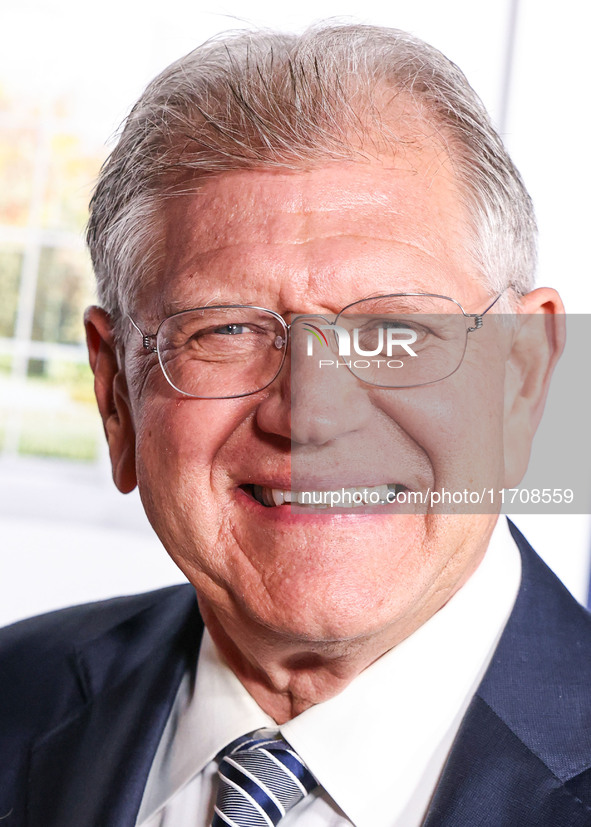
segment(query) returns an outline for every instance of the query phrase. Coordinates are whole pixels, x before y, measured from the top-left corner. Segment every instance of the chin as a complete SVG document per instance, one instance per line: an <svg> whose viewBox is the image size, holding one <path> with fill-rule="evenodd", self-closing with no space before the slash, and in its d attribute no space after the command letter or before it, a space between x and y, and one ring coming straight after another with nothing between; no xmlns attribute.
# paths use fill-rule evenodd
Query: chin
<svg viewBox="0 0 591 827"><path fill-rule="evenodd" d="M286 582L279 595L267 595L263 613L260 603L242 606L256 623L266 628L273 635L294 641L323 644L360 640L377 635L400 622L410 610L416 599L415 589L402 588L400 583L393 582L389 589L382 576L379 583L372 578L360 583L358 579L345 583L342 576L337 581L318 579L312 583L305 577L302 583Z"/></svg>

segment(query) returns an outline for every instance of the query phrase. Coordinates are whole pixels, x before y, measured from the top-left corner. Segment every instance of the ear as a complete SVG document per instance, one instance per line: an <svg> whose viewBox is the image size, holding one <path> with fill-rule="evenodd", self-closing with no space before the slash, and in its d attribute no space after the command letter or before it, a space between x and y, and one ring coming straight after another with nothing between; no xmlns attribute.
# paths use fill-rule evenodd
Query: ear
<svg viewBox="0 0 591 827"><path fill-rule="evenodd" d="M563 304L557 292L549 288L539 288L522 297L515 321L516 328L507 364L505 391L504 447L505 455L505 487L513 487L519 484L528 467L532 442L543 412L553 370L564 348L565 340L565 321Z"/></svg>
<svg viewBox="0 0 591 827"><path fill-rule="evenodd" d="M128 493L134 489L137 483L135 468L135 434L125 373L119 362L111 320L107 313L99 307L91 306L85 312L84 319L90 365L94 375L94 389L109 448L114 482L122 493Z"/></svg>

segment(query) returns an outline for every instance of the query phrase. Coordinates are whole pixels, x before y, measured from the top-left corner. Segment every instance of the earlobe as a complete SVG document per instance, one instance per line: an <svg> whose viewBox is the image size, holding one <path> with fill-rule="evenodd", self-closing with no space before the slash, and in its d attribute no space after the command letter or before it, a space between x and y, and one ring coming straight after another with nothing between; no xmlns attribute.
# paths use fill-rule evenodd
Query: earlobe
<svg viewBox="0 0 591 827"><path fill-rule="evenodd" d="M135 435L125 375L120 365L111 321L107 313L101 308L95 306L87 308L84 318L90 365L94 375L94 386L97 402L109 448L114 482L122 493L128 493L134 489L137 483L135 468Z"/></svg>
<svg viewBox="0 0 591 827"><path fill-rule="evenodd" d="M528 467L532 442L543 412L553 370L563 350L565 341L565 327L564 308L557 292L549 288L540 288L524 296L515 319L515 331L507 364L505 391L504 447L505 453L505 487L516 487L520 482Z"/></svg>

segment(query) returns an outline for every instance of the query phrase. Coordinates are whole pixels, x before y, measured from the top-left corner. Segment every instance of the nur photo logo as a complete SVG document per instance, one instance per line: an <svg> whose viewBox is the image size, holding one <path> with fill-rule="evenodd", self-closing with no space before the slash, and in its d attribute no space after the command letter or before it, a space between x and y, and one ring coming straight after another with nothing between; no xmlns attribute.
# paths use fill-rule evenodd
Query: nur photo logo
<svg viewBox="0 0 591 827"><path fill-rule="evenodd" d="M334 336L336 348L332 347L333 352L340 357L365 357L354 359L350 362L331 359L319 359L319 368L342 364L361 369L366 369L383 365L390 368L399 369L405 365L402 359L392 357L405 355L415 359L418 355L412 347L417 340L417 331L400 325L380 325L372 326L369 332L367 326L355 327L350 330L339 324L327 324L315 325L307 321L302 327L307 333L306 356L314 356L314 349L331 350L330 335ZM328 338L324 330L329 332ZM370 359L366 357L381 357Z"/></svg>

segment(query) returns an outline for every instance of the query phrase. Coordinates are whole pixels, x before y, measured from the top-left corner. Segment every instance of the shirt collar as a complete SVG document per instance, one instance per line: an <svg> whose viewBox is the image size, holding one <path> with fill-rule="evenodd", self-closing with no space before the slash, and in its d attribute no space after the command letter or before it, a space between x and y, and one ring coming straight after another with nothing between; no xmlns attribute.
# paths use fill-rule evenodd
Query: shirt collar
<svg viewBox="0 0 591 827"><path fill-rule="evenodd" d="M483 561L467 582L426 624L364 671L339 695L311 708L280 727L257 705L220 655L206 630L203 636L194 686L189 675L184 678L157 751L149 783L150 795L142 804L143 817L155 812L232 741L250 731L265 727L279 729L337 804L357 827L385 827L394 823L396 814L425 810L464 713L485 672L513 606L520 583L521 569L519 553L509 533L505 518L498 522Z"/></svg>
<svg viewBox="0 0 591 827"><path fill-rule="evenodd" d="M212 760L227 745L245 733L264 727L277 727L275 721L262 710L240 682L220 655L206 628L201 643L197 664L196 677L185 673L181 683L152 764L137 823L142 823L153 815Z"/></svg>

